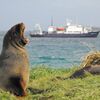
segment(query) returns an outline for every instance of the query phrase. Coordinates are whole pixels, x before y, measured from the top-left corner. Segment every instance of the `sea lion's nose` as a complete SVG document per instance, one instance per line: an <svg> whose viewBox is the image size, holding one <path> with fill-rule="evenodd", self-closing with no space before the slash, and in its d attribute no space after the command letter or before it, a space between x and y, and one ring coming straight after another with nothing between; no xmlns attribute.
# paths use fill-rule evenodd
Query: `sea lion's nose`
<svg viewBox="0 0 100 100"><path fill-rule="evenodd" d="M19 24L25 26L23 22L22 22Z"/></svg>
<svg viewBox="0 0 100 100"><path fill-rule="evenodd" d="M25 29L25 25L22 21L20 24L21 27L22 25L23 29Z"/></svg>

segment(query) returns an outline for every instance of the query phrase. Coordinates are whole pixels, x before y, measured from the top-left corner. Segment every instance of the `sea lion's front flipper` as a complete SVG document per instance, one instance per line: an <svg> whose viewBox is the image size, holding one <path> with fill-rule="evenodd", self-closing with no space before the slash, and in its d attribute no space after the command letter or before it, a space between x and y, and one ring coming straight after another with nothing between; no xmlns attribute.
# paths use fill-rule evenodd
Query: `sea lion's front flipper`
<svg viewBox="0 0 100 100"><path fill-rule="evenodd" d="M13 87L12 90L13 88L12 93L13 91L15 95L20 96L26 96L26 92L25 89L26 85L25 82L20 78L22 77L17 77L19 76L15 77L11 77L10 80L12 86L10 87Z"/></svg>

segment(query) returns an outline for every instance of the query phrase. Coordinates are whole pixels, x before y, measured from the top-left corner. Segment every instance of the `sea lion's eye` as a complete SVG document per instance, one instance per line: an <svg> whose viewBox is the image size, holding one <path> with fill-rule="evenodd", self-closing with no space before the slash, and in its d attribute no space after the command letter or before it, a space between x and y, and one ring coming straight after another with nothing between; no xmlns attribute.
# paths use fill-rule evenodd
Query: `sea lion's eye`
<svg viewBox="0 0 100 100"><path fill-rule="evenodd" d="M18 32L16 32L16 35L18 35Z"/></svg>
<svg viewBox="0 0 100 100"><path fill-rule="evenodd" d="M15 35L16 36L18 36L18 32L16 30Z"/></svg>

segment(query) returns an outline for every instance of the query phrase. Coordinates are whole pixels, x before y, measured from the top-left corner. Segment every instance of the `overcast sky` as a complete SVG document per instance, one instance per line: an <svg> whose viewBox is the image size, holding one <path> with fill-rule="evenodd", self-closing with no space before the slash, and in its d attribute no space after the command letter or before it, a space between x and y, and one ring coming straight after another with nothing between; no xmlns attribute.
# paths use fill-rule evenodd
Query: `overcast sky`
<svg viewBox="0 0 100 100"><path fill-rule="evenodd" d="M12 26L17 23L22 22L24 22L26 26L26 30L31 30L35 27L33 26L38 23L39 24L44 28L46 29L50 24L51 22L51 18L53 18L54 24L55 25L60 26L65 24L66 23L66 19L69 19L75 22L85 25L98 26L99 28L100 24L100 0L0 0L0 30L7 30Z"/></svg>

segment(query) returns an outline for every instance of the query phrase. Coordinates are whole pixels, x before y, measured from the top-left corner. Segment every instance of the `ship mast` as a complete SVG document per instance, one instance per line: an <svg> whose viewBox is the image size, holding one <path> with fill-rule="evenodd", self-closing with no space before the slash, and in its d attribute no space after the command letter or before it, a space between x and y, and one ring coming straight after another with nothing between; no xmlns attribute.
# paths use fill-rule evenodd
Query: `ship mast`
<svg viewBox="0 0 100 100"><path fill-rule="evenodd" d="M51 19L51 26L53 26L53 16Z"/></svg>

